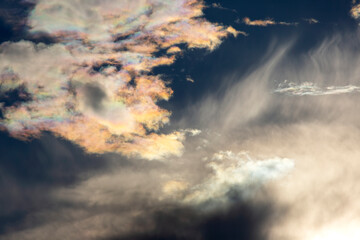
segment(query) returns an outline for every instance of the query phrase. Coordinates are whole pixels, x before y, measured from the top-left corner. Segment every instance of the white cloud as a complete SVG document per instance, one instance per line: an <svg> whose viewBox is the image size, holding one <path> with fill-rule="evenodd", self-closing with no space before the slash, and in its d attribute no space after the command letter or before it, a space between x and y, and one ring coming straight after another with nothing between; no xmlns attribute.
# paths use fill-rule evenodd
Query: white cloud
<svg viewBox="0 0 360 240"><path fill-rule="evenodd" d="M285 81L284 83L280 84L279 84L278 88L274 90L275 93L286 94L292 96L307 96L305 95L311 96L334 95L360 92L360 87L358 86L349 85L345 86L330 86L321 88L310 82L306 82L298 84L290 82Z"/></svg>

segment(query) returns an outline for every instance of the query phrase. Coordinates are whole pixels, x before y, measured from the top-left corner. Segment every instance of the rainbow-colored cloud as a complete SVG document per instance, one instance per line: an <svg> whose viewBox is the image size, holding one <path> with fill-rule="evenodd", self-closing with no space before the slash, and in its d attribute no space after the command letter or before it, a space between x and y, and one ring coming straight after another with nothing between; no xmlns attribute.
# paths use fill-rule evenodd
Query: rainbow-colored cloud
<svg viewBox="0 0 360 240"><path fill-rule="evenodd" d="M168 134L157 133L161 126L169 122L170 112L157 106L158 100L168 100L173 92L159 76L151 74L151 70L156 66L173 64L175 57L185 49L179 47L214 49L221 43L222 39L230 34L237 35L237 31L231 27L226 27L209 22L202 18L204 5L202 1L194 0L179 0L175 1L145 0L134 1L128 0L65 0L61 1L49 0L39 0L28 20L31 34L47 34L57 42L51 45L22 41L14 43L8 42L0 45L0 68L1 94L15 92L28 96L15 104L0 106L3 114L0 124L8 130L12 136L23 139L27 139L39 136L42 131L49 131L76 143L91 153L118 152L127 155L137 155L150 159L159 159L171 154L178 155L182 153L184 133L179 131Z"/></svg>

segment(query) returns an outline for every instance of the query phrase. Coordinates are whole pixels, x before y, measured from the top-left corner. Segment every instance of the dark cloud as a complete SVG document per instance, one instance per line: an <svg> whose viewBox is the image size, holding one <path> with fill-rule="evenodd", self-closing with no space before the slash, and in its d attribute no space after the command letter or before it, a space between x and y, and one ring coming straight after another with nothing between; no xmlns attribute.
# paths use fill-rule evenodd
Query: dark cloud
<svg viewBox="0 0 360 240"><path fill-rule="evenodd" d="M99 112L103 109L103 101L106 100L107 96L105 92L101 88L101 87L95 84L86 84L84 87L85 94L86 100L85 100L87 105L91 107L94 111Z"/></svg>
<svg viewBox="0 0 360 240"><path fill-rule="evenodd" d="M274 205L271 196L263 193L262 200L258 200L254 199L250 200L239 199L238 197L232 199L231 207L225 208L221 208L214 211L207 212L195 207L173 206L168 206L164 205L148 214L137 219L137 223L140 227L134 229L141 229L141 226L152 226L150 230L144 231L140 230L127 236L114 236L105 240L188 240L216 240L220 239L229 240L236 240L240 239L253 240L264 240L268 239L267 230L274 218L282 217L281 209ZM231 197L231 191L229 191L229 197Z"/></svg>
<svg viewBox="0 0 360 240"><path fill-rule="evenodd" d="M23 85L15 89L11 89L10 91L2 92L1 91L1 83L0 86L0 104L2 104L2 106L0 108L0 118L2 118L2 110L1 108L11 107L15 107L19 106L22 102L26 102L31 100L31 95L26 91L26 87Z"/></svg>
<svg viewBox="0 0 360 240"><path fill-rule="evenodd" d="M0 42L11 40L20 39L26 34L27 26L27 19L28 15L35 5L35 1L17 0L2 0L0 3Z"/></svg>
<svg viewBox="0 0 360 240"><path fill-rule="evenodd" d="M36 0L2 0L0 3L0 43L7 41L13 41L26 40L38 43L52 44L57 42L57 39L47 33L39 31L35 33L29 33L28 18L29 14L34 8L36 4Z"/></svg>
<svg viewBox="0 0 360 240"><path fill-rule="evenodd" d="M116 71L120 71L122 67L121 63L118 62L114 60L110 59L106 62L95 63L92 67L92 69L95 73L100 72L102 72L108 68L112 67L116 69Z"/></svg>
<svg viewBox="0 0 360 240"><path fill-rule="evenodd" d="M52 191L61 187L70 186L86 178L83 173L90 175L96 171L100 171L106 167L108 163L105 157L85 154L83 150L66 141L45 133L41 138L29 142L25 142L14 139L9 136L4 132L0 132L0 193L0 234L17 230L28 227L34 227L37 222L27 223L23 221L32 213L46 209L59 207L60 203L53 200L49 195Z"/></svg>

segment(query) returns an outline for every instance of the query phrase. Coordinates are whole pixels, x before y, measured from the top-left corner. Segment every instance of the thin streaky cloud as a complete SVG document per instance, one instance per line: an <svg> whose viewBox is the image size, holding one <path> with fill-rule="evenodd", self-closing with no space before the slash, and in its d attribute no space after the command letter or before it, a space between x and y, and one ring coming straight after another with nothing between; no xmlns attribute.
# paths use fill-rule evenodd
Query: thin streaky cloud
<svg viewBox="0 0 360 240"><path fill-rule="evenodd" d="M306 82L298 84L290 82L285 82L281 84L280 84L277 89L274 90L275 93L284 94L292 96L313 96L332 95L347 94L352 93L356 93L360 92L360 87L358 86L351 85L341 86L336 86L320 87L310 82Z"/></svg>
<svg viewBox="0 0 360 240"><path fill-rule="evenodd" d="M232 9L224 7L219 3L213 3L211 6L211 7L227 11L230 11L236 13L238 12L234 9Z"/></svg>
<svg viewBox="0 0 360 240"><path fill-rule="evenodd" d="M277 22L272 19L256 20L252 20L248 17L244 17L246 18L243 18L243 23L250 26L260 26L265 27L271 25L284 25L289 26L296 25L299 23L293 22L295 23L280 21L281 22Z"/></svg>
<svg viewBox="0 0 360 240"><path fill-rule="evenodd" d="M310 24L315 24L319 23L319 20L318 20L314 18L305 18L304 21Z"/></svg>

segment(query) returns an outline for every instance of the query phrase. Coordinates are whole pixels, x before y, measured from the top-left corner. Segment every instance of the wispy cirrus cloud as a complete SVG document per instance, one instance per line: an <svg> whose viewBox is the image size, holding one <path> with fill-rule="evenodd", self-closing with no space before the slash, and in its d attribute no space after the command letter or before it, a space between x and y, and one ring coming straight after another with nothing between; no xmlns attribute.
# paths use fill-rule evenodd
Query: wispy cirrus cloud
<svg viewBox="0 0 360 240"><path fill-rule="evenodd" d="M265 56L258 66L238 80L239 74L229 74L227 81L234 82L226 91L222 98L212 93L200 103L189 110L185 122L195 123L220 133L207 140L215 142L212 147L231 150L232 153L244 150L267 157L263 164L278 156L281 159L293 159L295 163L288 176L275 182L270 181L272 192L276 197L279 207L284 206L288 211L280 214L282 221L276 217L268 223L276 223L268 229L267 236L272 239L317 239L333 236L349 236L349 239L355 239L359 234L359 218L360 206L356 200L359 196L357 185L357 177L359 173L359 151L357 146L359 139L359 108L357 103L360 97L359 90L359 52L357 46L359 42L358 33L345 33L341 32L326 39L320 44L302 55L294 56L291 52L291 45L282 44L277 47L271 46L270 56ZM207 178L212 188L203 192L210 193L218 184L225 187L220 189L225 192L232 188L223 180L215 174ZM243 168L232 169L224 166L225 179L229 180L233 177L240 182L235 173ZM292 79L278 86L277 79ZM208 146L201 146L198 151L210 151ZM273 170L285 163L281 161ZM260 166L258 174L263 171ZM240 194L244 194L240 186ZM207 183L205 179L203 187ZM214 178L216 183L211 182Z"/></svg>
<svg viewBox="0 0 360 240"><path fill-rule="evenodd" d="M275 93L279 93L284 94L296 96L305 96L307 95L312 96L333 95L360 92L360 87L351 85L343 86L330 86L322 88L315 85L314 83L310 82L306 82L298 84L297 84L290 82L285 82L281 84L279 84L278 88L274 90Z"/></svg>

